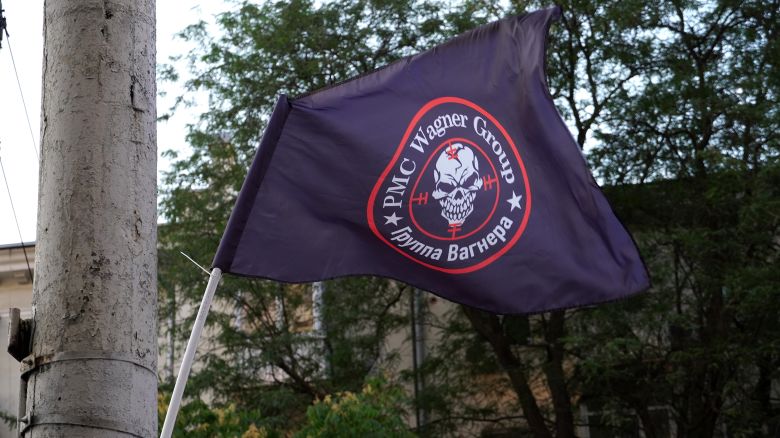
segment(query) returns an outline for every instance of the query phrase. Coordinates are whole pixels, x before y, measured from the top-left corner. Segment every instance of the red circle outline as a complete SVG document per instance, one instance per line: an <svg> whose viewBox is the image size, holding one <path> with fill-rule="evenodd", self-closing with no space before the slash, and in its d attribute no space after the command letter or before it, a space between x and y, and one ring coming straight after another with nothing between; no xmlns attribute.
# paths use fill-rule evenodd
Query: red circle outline
<svg viewBox="0 0 780 438"><path fill-rule="evenodd" d="M429 232L419 225L415 219L411 202L409 205L409 212L413 223L417 229L427 236L437 240L454 241L462 239L470 236L482 229L490 220L493 216L497 208L500 195L500 184L497 181L495 199L492 210L483 223L470 232L462 236L456 238L450 237L444 237L433 234ZM413 198L419 184L425 172L434 156L438 153L440 149L446 145L456 141L464 142L476 148L483 155L490 165L493 171L493 175L498 181L498 174L493 163L483 149L475 143L465 138L456 137L447 140L440 145L433 151L423 167L411 191L410 198Z"/></svg>
<svg viewBox="0 0 780 438"><path fill-rule="evenodd" d="M516 146L502 125L488 112L474 103L462 98L449 96L434 99L425 104L416 114L410 123L392 159L380 176L370 195L367 206L367 218L369 226L374 234L382 241L397 252L413 261L433 270L451 274L464 274L473 272L488 266L508 251L519 239L528 224L532 203L532 195L528 178L524 163L520 157ZM424 262L408 254L389 242L379 231L374 220L373 210L378 192L394 165L398 160L409 137L417 123L431 108L446 103L457 103L476 110L486 117L496 126L509 143L516 158L522 174L526 193L525 213L518 230L509 242L500 250L486 259L474 265L462 268L445 268Z"/></svg>

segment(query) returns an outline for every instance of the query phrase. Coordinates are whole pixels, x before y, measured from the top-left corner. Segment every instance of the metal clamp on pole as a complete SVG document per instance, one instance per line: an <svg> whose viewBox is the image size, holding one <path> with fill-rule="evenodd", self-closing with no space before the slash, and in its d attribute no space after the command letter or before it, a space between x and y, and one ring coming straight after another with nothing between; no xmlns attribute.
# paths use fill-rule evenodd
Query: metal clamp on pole
<svg viewBox="0 0 780 438"><path fill-rule="evenodd" d="M2 48L2 41L3 33L7 34L7 22L3 12L5 12L2 6L2 1L0 0L0 48Z"/></svg>
<svg viewBox="0 0 780 438"><path fill-rule="evenodd" d="M50 414L44 414L42 415L33 415L26 423L21 432L23 433L34 426L49 425L57 425L82 426L92 428L102 429L107 431L118 432L139 438L146 438L151 436L151 432L143 429L134 424L106 419L93 416L81 416Z"/></svg>
<svg viewBox="0 0 780 438"><path fill-rule="evenodd" d="M75 415L71 413L35 413L26 411L26 387L31 375L45 367L61 362L90 360L101 361L113 361L124 362L157 376L156 371L147 365L137 361L132 354L120 352L94 351L67 351L41 356L29 355L22 360L21 370L23 399L20 393L20 435L36 426L47 425L57 425L82 426L119 432L141 438L150 436L150 431L146 430L135 424L88 414L82 415Z"/></svg>
<svg viewBox="0 0 780 438"><path fill-rule="evenodd" d="M22 320L20 309L12 307L9 311L10 315L8 344L7 349L8 353L20 362L30 354L30 348L32 329L32 320L28 319Z"/></svg>
<svg viewBox="0 0 780 438"><path fill-rule="evenodd" d="M27 377L34 371L39 368L52 363L76 360L101 360L125 362L151 373L157 378L157 372L148 366L136 360L133 355L127 353L117 352L95 351L67 351L49 355L27 358L22 363L22 376Z"/></svg>
<svg viewBox="0 0 780 438"><path fill-rule="evenodd" d="M12 308L8 310L10 315L9 328L9 334L7 350L9 354L24 365L26 359L31 353L32 329L32 319L21 319L21 311L17 308ZM18 436L21 438L27 419L26 415L27 381L27 375L23 373L20 379L20 385L18 405L17 423Z"/></svg>

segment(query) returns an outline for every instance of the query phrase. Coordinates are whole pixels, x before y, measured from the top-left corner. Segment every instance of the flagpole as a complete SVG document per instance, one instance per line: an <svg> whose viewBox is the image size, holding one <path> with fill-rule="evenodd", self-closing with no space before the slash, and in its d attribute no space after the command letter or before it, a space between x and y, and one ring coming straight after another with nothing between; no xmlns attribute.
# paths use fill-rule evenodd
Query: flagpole
<svg viewBox="0 0 780 438"><path fill-rule="evenodd" d="M185 351L177 378L172 396L161 433L160 438L170 438L171 436L180 405L185 385L188 378L197 348L198 342L218 284L221 278L222 272L220 268L213 268L211 272L204 296L197 315L194 326Z"/></svg>

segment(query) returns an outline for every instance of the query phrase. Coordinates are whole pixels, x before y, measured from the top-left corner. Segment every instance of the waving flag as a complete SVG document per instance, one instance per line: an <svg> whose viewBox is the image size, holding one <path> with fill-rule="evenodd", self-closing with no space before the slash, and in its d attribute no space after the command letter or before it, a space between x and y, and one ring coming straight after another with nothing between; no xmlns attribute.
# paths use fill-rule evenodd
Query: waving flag
<svg viewBox="0 0 780 438"><path fill-rule="evenodd" d="M280 96L230 219L213 264L224 272L288 282L306 282L351 275L376 275L397 279L457 302L499 313L529 313L605 302L646 289L650 281L632 238L614 215L590 173L578 147L553 105L545 81L545 45L549 26L561 13L556 7L487 24L424 53L405 58L382 69L295 99Z"/></svg>

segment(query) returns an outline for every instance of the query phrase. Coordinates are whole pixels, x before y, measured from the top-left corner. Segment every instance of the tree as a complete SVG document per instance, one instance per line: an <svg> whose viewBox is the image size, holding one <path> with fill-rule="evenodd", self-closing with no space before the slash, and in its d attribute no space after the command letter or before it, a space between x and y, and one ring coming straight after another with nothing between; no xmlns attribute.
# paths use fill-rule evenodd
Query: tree
<svg viewBox="0 0 780 438"><path fill-rule="evenodd" d="M595 373L604 378L641 382L643 392L615 394L629 405L667 404L671 406L679 436L712 436L717 425L724 424L735 433L769 433L770 427L777 427L777 407L766 395L771 380L777 378L777 326L778 314L776 281L777 243L778 108L776 31L778 13L763 3L725 2L670 2L659 8L660 16L653 22L654 32L665 37L655 42L654 66L641 76L625 104L624 122L611 131L598 132L602 142L590 156L604 179L613 184L639 183L616 203L636 226L657 273L656 294L650 294L639 309L627 309L627 314L648 321L639 328L619 326L617 314L601 320L615 341L601 345L614 347L616 342L623 343L617 351L597 350ZM643 365L622 367L603 374L607 364L634 362L641 357Z"/></svg>

